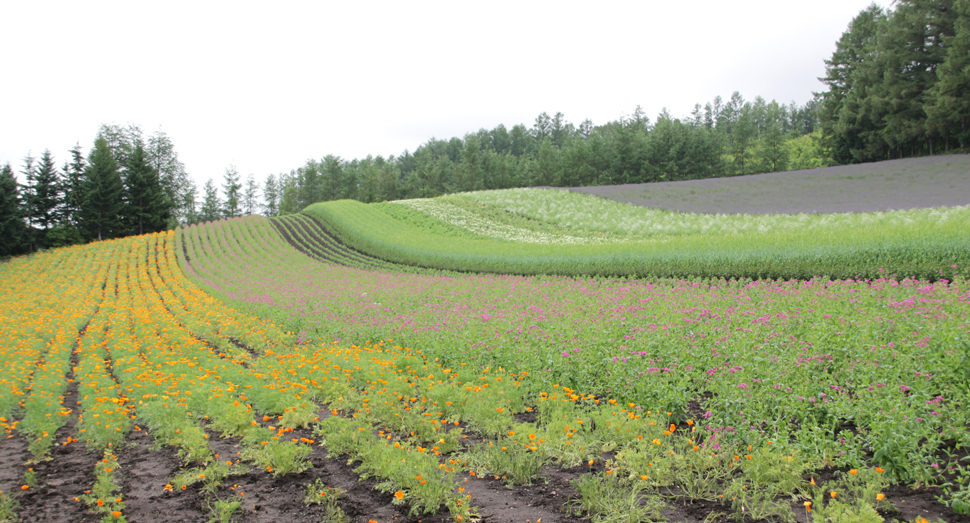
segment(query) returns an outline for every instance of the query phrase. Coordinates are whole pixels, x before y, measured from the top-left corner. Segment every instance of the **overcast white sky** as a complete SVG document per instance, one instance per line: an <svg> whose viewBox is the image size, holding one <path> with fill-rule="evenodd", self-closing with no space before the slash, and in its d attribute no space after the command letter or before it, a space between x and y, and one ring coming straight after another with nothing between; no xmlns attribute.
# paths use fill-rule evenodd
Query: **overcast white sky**
<svg viewBox="0 0 970 523"><path fill-rule="evenodd" d="M639 104L652 119L666 106L677 118L719 95L727 99L735 89L749 100L756 96L803 104L824 87L817 79L850 21L870 0L603 1L377 2L215 2L185 1L54 2L33 0L0 2L0 63L5 71L0 86L0 164L10 162L17 172L26 153L38 156L48 147L60 166L77 141L88 153L100 123L137 124L148 134L160 129L168 135L199 188L208 177L220 182L228 165L259 178L301 166L307 159L333 154L347 158L410 152L433 136L444 139L498 125L532 124L539 112L561 112L574 124L588 118L598 125L628 114Z"/></svg>

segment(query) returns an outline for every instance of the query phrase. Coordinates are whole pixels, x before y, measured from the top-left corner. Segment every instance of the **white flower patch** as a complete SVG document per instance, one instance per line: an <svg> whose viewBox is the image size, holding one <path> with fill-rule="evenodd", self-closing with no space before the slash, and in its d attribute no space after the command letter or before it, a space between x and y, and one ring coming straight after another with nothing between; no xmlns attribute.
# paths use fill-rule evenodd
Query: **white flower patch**
<svg viewBox="0 0 970 523"><path fill-rule="evenodd" d="M488 219L451 204L435 199L412 199L394 201L389 203L401 204L455 226L476 234L510 242L545 244L581 244L606 243L611 240L598 238L585 238L566 235L550 234L499 223Z"/></svg>
<svg viewBox="0 0 970 523"><path fill-rule="evenodd" d="M769 214L757 215L690 213L653 209L594 196L553 189L508 189L464 193L460 196L471 198L480 203L494 205L516 214L556 224L567 229L592 230L633 237L678 236L697 234L721 235L750 234L790 231L812 231L893 226L932 227L954 220L970 221L970 206L861 213L803 214Z"/></svg>

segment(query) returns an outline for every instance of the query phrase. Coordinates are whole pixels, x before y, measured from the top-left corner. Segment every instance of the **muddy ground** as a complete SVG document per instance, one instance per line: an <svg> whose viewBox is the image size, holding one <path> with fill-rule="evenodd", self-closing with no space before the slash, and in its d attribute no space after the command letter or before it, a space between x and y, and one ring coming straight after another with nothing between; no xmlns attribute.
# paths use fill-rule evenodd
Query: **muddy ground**
<svg viewBox="0 0 970 523"><path fill-rule="evenodd" d="M243 499L243 504L233 520L242 523L268 523L272 522L319 523L325 514L321 505L305 505L303 499L307 485L319 479L328 486L342 490L340 505L350 521L362 523L433 523L449 521L447 514L408 516L407 506L393 505L391 495L375 490L376 480L362 480L344 457L330 456L323 446L316 444L310 457L313 467L305 472L276 478L262 471L253 471L230 477L213 498L203 493L198 485L182 490L166 491L165 486L181 468L181 461L170 448L155 448L153 437L145 430L131 432L126 445L117 451L127 521L134 523L176 522L206 522L210 516L208 505L214 499ZM51 460L31 465L38 474L38 484L23 492L19 488L22 476L27 471L27 445L18 435L0 440L0 486L19 501L21 522L82 523L99 521L74 496L80 497L93 483L95 462L101 457L78 443L55 446ZM502 523L589 521L565 510L578 493L569 482L588 472L603 472L603 463L566 469L545 466L540 479L528 486L507 487L501 479L463 474L458 482L471 495L483 522ZM893 486L884 493L895 505L896 511L882 514L889 520L913 521L920 515L931 522L970 523L970 516L955 514L936 499L941 490L933 488L916 489ZM676 491L670 491L664 515L668 521L693 523L734 521L729 506L710 502L687 503L675 500ZM212 434L210 440L213 450L223 459L233 459L240 448L238 441ZM798 522L808 521L800 501L791 503ZM73 420L63 428L58 440L63 441L73 429ZM293 437L314 437L309 430L292 432ZM830 469L815 477L821 482L834 473ZM68 396L64 404L69 407L76 399Z"/></svg>

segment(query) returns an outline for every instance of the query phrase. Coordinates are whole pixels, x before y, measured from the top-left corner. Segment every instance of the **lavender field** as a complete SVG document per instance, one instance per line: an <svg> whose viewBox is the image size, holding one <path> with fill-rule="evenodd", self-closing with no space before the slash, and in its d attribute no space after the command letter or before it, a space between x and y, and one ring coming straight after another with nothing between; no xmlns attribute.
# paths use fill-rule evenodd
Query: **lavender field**
<svg viewBox="0 0 970 523"><path fill-rule="evenodd" d="M831 167L810 170L781 172L736 177L626 185L579 187L570 190L657 209L706 213L742 213L751 214L780 213L826 213L867 212L949 206L962 206L970 204L970 155L954 154Z"/></svg>

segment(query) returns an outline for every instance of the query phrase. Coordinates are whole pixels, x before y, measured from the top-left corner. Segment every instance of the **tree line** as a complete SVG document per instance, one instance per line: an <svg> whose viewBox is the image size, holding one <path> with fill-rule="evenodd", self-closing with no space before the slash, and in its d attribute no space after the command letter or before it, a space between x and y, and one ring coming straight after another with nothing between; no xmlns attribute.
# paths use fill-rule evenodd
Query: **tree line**
<svg viewBox="0 0 970 523"><path fill-rule="evenodd" d="M816 102L782 104L759 97L747 102L737 91L726 100L719 97L704 105L697 104L689 116L675 119L665 108L652 123L639 106L628 116L597 127L588 119L577 125L567 121L562 113L541 113L532 125L498 126L446 140L431 139L413 151L386 158L379 156L347 161L333 155L307 161L304 165L287 173L270 175L262 186L267 215L294 213L315 202L348 198L365 202L430 197L455 192L534 186L573 186L671 181L821 167L831 163L820 143Z"/></svg>
<svg viewBox="0 0 970 523"><path fill-rule="evenodd" d="M826 76L821 79L829 89L819 95L819 115L825 143L834 161L840 164L873 161L930 154L970 148L970 0L899 0L891 11L872 5L859 13L837 43L832 58L826 61Z"/></svg>
<svg viewBox="0 0 970 523"><path fill-rule="evenodd" d="M194 187L168 136L160 131L145 137L139 127L102 125L88 155L84 154L79 143L69 151L69 159L59 167L51 150L45 150L38 159L29 154L24 158L20 171L21 183L9 163L0 168L0 256L8 256L37 250L169 229L191 218L194 207Z"/></svg>
<svg viewBox="0 0 970 523"><path fill-rule="evenodd" d="M749 102L738 93L695 106L689 115L676 119L665 108L652 122L639 106L629 115L599 126L587 119L574 125L561 113L541 113L531 125L498 126L446 140L431 138L411 153L346 160L332 154L259 181L251 173L244 182L236 167L228 166L219 186L210 177L200 191L187 175L168 137L159 131L145 138L139 127L102 126L87 157L78 145L70 151L70 159L59 168L48 150L38 159L27 155L20 170L22 185L8 164L0 177L0 256L247 214L279 215L298 212L314 202L350 198L366 202L429 197L455 192L535 186L574 186L672 181L793 170L966 150L970 142L970 0L898 0L893 11L873 5L860 12L838 42L821 81L829 88L805 104L769 102L760 96Z"/></svg>

